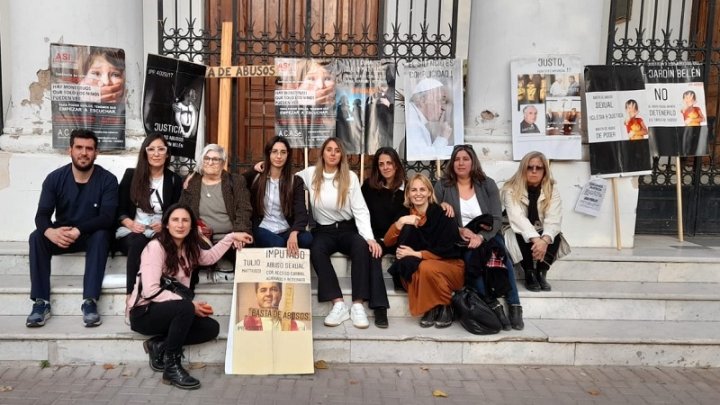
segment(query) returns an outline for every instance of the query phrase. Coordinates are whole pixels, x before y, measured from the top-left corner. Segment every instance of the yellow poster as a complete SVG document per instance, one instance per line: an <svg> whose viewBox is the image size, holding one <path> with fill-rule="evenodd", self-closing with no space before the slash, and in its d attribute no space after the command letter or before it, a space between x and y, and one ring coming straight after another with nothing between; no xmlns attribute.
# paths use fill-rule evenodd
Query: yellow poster
<svg viewBox="0 0 720 405"><path fill-rule="evenodd" d="M313 359L311 297L309 251L303 248L296 257L289 256L286 248L245 248L237 256L226 356L225 370L227 374L308 374L314 372Z"/></svg>

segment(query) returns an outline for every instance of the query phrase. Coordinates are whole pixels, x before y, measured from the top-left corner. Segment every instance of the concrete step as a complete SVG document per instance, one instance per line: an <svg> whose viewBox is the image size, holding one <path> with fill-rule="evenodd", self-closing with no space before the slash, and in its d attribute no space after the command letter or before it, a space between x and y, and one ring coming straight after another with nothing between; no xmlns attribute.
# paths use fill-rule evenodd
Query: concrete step
<svg viewBox="0 0 720 405"><path fill-rule="evenodd" d="M524 331L502 332L496 335L480 336L469 334L457 322L447 329L420 328L416 319L391 317L389 329L370 328L365 330L355 329L349 321L335 328L324 327L321 316L313 319L314 352L315 360L348 363L484 364L593 365L672 366L691 367L720 367L720 322L583 320L551 320L527 319ZM120 316L104 316L102 325L96 328L84 328L80 316L55 316L42 328L31 329L24 327L24 316L0 316L0 323L5 326L0 334L0 361L49 361L52 365L148 361L140 343L147 338L129 330ZM219 340L185 348L189 362L223 363L226 345L228 317L217 317L221 327Z"/></svg>
<svg viewBox="0 0 720 405"><path fill-rule="evenodd" d="M552 281L553 292L528 292L520 285L520 297L526 317L542 319L584 319L720 321L720 284L708 283L622 282L601 281ZM52 291L51 300L53 315L75 315L79 313L82 300L82 276L55 276L52 280ZM28 315L31 306L28 276L6 275L0 290L0 315ZM201 275L201 281L196 290L198 298L211 303L217 315L229 315L232 296L232 283L207 283ZM125 306L125 287L104 289L99 305L100 315L123 315ZM406 293L394 292L391 279L385 278L391 308L389 316L409 316ZM325 316L331 307L328 303L318 303L316 295L316 280L313 279L312 311L315 316ZM342 277L339 281L347 302L351 301L350 278Z"/></svg>

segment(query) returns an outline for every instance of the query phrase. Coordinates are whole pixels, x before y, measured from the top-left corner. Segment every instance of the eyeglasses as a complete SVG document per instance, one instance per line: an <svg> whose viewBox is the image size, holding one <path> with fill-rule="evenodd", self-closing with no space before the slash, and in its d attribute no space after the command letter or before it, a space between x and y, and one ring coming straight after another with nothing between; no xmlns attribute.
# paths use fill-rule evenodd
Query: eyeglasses
<svg viewBox="0 0 720 405"><path fill-rule="evenodd" d="M536 166L530 165L527 167L527 171L529 172L538 171L543 171L544 169L544 167L542 166Z"/></svg>
<svg viewBox="0 0 720 405"><path fill-rule="evenodd" d="M162 147L146 147L145 150L147 154L154 154L156 153L162 155L166 154L168 150L168 148L164 146L160 146Z"/></svg>
<svg viewBox="0 0 720 405"><path fill-rule="evenodd" d="M473 150L474 152L473 146L470 144L458 144L453 147L453 151L455 151L459 149L466 149Z"/></svg>
<svg viewBox="0 0 720 405"><path fill-rule="evenodd" d="M214 157L210 157L206 156L203 158L203 162L207 164L217 164L223 161L223 159L222 158Z"/></svg>

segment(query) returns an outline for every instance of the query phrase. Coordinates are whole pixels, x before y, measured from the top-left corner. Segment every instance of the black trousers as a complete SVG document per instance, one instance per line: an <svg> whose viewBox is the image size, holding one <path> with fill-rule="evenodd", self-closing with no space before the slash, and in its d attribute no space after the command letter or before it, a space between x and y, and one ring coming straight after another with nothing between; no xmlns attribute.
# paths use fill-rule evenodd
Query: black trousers
<svg viewBox="0 0 720 405"><path fill-rule="evenodd" d="M336 226L319 226L313 230L313 241L310 249L311 253L310 259L318 278L318 301L323 302L343 297L336 273L331 263L330 256L334 253L339 252L349 256L351 261L352 300L367 300L369 308L389 308L387 293L384 282L380 258L373 258L370 253L367 242L358 232L354 224L343 222Z"/></svg>
<svg viewBox="0 0 720 405"><path fill-rule="evenodd" d="M516 234L516 239L523 258L521 263L524 270L528 271L536 268L541 271L545 271L549 269L552 264L555 260L559 247L561 239L559 234L554 239L552 244L548 245L545 256L544 261L537 261L534 266L532 255L532 243L525 242L521 234Z"/></svg>
<svg viewBox="0 0 720 405"><path fill-rule="evenodd" d="M219 325L217 321L209 317L199 317L195 315L193 302L186 300L172 300L161 302L152 302L146 306L133 308L130 313L130 322L132 330L144 335L153 336L159 335L165 337L166 351L172 353L181 352L182 346L203 343L216 338L219 333Z"/></svg>
<svg viewBox="0 0 720 405"><path fill-rule="evenodd" d="M31 288L31 299L41 298L49 301L50 293L51 257L57 255L82 251L86 252L85 261L85 268L83 280L83 298L99 299L109 251L110 233L106 230L99 230L89 234L83 234L71 245L66 249L60 248L36 229L29 236L29 253Z"/></svg>
<svg viewBox="0 0 720 405"><path fill-rule="evenodd" d="M126 277L126 290L127 294L131 294L135 284L138 271L139 273L141 255L143 250L150 240L143 234L134 232L116 241L118 250L127 256Z"/></svg>

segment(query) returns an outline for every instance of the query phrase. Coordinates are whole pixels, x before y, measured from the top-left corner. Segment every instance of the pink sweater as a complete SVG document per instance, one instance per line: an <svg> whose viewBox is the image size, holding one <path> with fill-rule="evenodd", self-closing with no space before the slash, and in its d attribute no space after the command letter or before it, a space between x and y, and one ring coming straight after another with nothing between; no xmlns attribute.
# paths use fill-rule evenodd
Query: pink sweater
<svg viewBox="0 0 720 405"><path fill-rule="evenodd" d="M133 291L129 302L135 303L138 292L138 284L141 279L143 287L142 295L137 304L138 306L150 303L142 297L153 296L160 288L160 280L165 264L166 253L159 242L155 239L150 241L143 251L141 257L140 271ZM200 249L199 264L203 266L214 264L222 257L232 244L233 240L233 233L229 233L209 250ZM154 302L159 302L182 299L180 296L172 292L165 290L151 300ZM183 270L174 275L176 279L186 286L190 287L190 279Z"/></svg>

